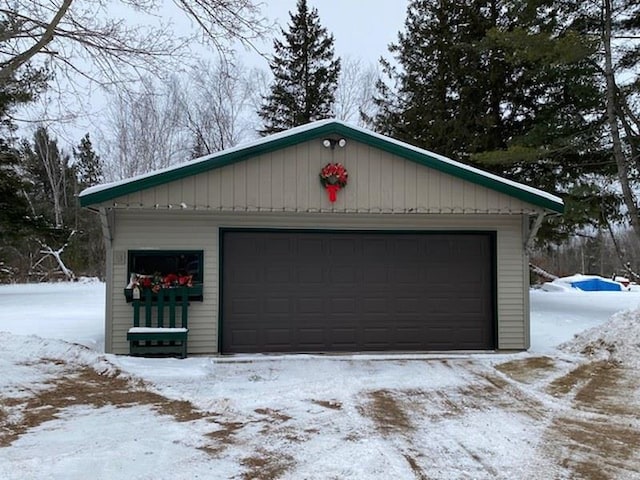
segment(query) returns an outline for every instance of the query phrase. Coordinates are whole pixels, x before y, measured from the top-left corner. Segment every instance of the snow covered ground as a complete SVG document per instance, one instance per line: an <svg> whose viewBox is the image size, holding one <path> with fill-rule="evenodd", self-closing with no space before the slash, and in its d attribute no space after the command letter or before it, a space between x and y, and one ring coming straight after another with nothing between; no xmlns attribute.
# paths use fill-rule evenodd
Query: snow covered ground
<svg viewBox="0 0 640 480"><path fill-rule="evenodd" d="M532 345L530 352L468 355L457 354L191 357L186 359L145 359L103 354L104 285L98 282L63 284L0 286L0 479L319 479L494 479L640 478L639 374L640 339L640 292L531 291Z"/></svg>

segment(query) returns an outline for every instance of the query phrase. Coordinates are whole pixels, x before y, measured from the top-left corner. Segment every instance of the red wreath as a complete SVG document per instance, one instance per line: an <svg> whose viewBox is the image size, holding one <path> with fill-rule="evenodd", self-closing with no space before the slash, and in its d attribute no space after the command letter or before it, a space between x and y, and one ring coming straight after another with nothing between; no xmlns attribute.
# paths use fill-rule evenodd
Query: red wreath
<svg viewBox="0 0 640 480"><path fill-rule="evenodd" d="M337 192L342 188L346 186L348 181L348 172L342 164L338 163L328 163L321 171L319 176L321 183L328 193L330 202L335 202L337 198Z"/></svg>

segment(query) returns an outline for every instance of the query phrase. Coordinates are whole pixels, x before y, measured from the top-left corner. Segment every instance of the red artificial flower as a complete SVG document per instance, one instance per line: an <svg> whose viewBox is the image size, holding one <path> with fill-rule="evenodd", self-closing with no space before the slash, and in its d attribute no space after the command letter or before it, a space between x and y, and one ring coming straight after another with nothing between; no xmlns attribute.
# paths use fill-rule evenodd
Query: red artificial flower
<svg viewBox="0 0 640 480"><path fill-rule="evenodd" d="M342 164L338 163L328 163L321 171L320 175L320 180L322 184L325 188L328 186L335 186L342 188L347 185L348 179L348 172Z"/></svg>

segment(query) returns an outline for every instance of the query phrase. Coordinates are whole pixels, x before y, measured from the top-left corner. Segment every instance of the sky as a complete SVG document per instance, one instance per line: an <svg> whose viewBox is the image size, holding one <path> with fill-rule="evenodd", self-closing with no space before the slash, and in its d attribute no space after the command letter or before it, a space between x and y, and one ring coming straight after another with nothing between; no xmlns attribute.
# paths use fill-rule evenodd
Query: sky
<svg viewBox="0 0 640 480"><path fill-rule="evenodd" d="M375 63L382 56L388 57L388 44L396 41L398 32L403 30L408 0L309 0L308 5L317 9L321 25L334 35L336 54L341 57L349 57L369 63ZM296 0L266 0L263 12L270 19L286 30L290 11L296 11ZM256 55L245 51L243 55L252 66L266 66L266 62ZM268 53L272 52L272 39L259 47Z"/></svg>
<svg viewBox="0 0 640 480"><path fill-rule="evenodd" d="M335 54L344 60L360 61L364 69L369 65L377 66L380 58L384 56L389 59L388 45L397 40L398 31L403 30L408 0L308 0L308 6L317 8L321 25L334 36ZM75 96L60 100L54 95L50 98L46 94L41 101L25 108L22 114L25 118L59 118L57 111L73 111L74 116L72 120L60 123L48 123L64 149L71 148L87 132L91 133L92 140L99 150L107 149L103 136L110 134L104 130L105 117L109 116L107 97L98 89L93 88L89 94L81 93L80 97L90 99L80 107ZM255 51L236 46L238 57L244 66L269 71L268 58L273 52L273 37L281 38L281 31L277 28L263 40L254 45L264 56ZM263 0L262 12L269 21L286 30L290 19L289 12L296 11L296 0ZM181 13L176 11L172 23L177 30L195 28ZM25 122L21 135L31 137L34 126L33 122ZM163 19L171 15L171 2L166 1L167 11L161 13ZM70 107L63 106L60 102L70 102ZM85 84L80 80L79 85Z"/></svg>
<svg viewBox="0 0 640 480"><path fill-rule="evenodd" d="M365 65L369 64L376 65L381 56L389 58L388 45L396 40L399 31L403 30L408 0L308 0L309 6L317 8L321 25L334 35L336 55L344 59L360 60ZM238 56L246 67L257 68L269 71L267 57L273 53L273 41L275 36L281 38L279 27L288 30L287 24L290 20L289 13L296 11L296 0L264 0L262 12L276 27L273 33L263 40L255 43L256 48L263 56L256 51L236 46ZM68 132L57 131L58 136L72 144L87 131L95 131L97 125L103 124L101 117L107 114L102 96L99 92L95 91L91 93L91 101L84 107L88 109L90 118L77 118L74 123L65 127ZM177 30L194 28L182 13L175 11L172 23ZM171 2L166 2L166 10L160 14L164 17L172 15ZM42 111L42 106L34 106L34 112ZM35 114L26 114L31 117Z"/></svg>

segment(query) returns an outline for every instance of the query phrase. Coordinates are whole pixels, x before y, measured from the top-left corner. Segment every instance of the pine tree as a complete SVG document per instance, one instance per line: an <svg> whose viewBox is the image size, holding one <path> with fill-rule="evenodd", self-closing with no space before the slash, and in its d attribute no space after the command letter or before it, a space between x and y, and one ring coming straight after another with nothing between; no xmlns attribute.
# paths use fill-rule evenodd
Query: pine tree
<svg viewBox="0 0 640 480"><path fill-rule="evenodd" d="M28 184L19 176L19 158L16 151L8 146L4 140L0 139L0 252L3 247L17 243L23 236L31 234L41 226L31 210L24 192L29 188Z"/></svg>
<svg viewBox="0 0 640 480"><path fill-rule="evenodd" d="M13 114L15 109L34 100L45 88L49 75L45 69L36 69L27 64L20 76L13 75L3 79L0 83L0 234L0 250L6 244L6 240L15 240L41 226L35 219L24 194L28 186L20 172L20 159L19 152L15 147L16 139L14 135L17 128L13 121ZM0 22L0 31L10 29L11 25L4 17Z"/></svg>
<svg viewBox="0 0 640 480"><path fill-rule="evenodd" d="M404 31L399 33L398 42L389 47L397 62L382 61L387 82L379 82L376 101L380 112L371 120L376 130L414 144L545 190L561 193L567 201L570 221L563 226L564 234L578 226L597 222L603 202L592 196L595 175L610 175L611 169L598 140L602 134L602 117L594 114L601 99L592 45L584 38L567 28L568 20L555 5L555 0L459 0L452 2L434 2L427 0L412 0L408 8Z"/></svg>
<svg viewBox="0 0 640 480"><path fill-rule="evenodd" d="M103 164L99 156L95 152L88 132L81 140L78 146L73 150L74 160L75 160L74 167L79 188L81 190L98 184L104 180Z"/></svg>
<svg viewBox="0 0 640 480"><path fill-rule="evenodd" d="M105 250L99 217L95 213L80 207L77 193L87 188L98 184L104 180L103 165L101 158L95 151L91 142L88 132L73 150L74 163L73 168L76 190L74 206L76 234L70 243L66 255L69 265L74 271L85 275L104 277Z"/></svg>
<svg viewBox="0 0 640 480"><path fill-rule="evenodd" d="M26 263L22 249L30 237L44 230L44 220L33 213L25 194L31 186L23 175L19 150L15 146L16 140L15 135L16 127L13 121L13 114L16 108L35 99L38 94L45 89L48 75L45 69L35 69L27 64L19 76L15 74L4 78L0 83L0 282L17 280L23 272L23 267ZM10 27L5 19L0 19L0 32Z"/></svg>
<svg viewBox="0 0 640 480"><path fill-rule="evenodd" d="M318 120L331 117L340 69L340 59L334 58L334 39L320 23L317 9L313 8L309 10L306 0L298 0L296 14L290 13L289 31L281 30L284 40L274 40L275 55L270 67L275 78L268 95L264 97L263 105L258 113L264 122L264 128L258 132L262 135L267 135Z"/></svg>

